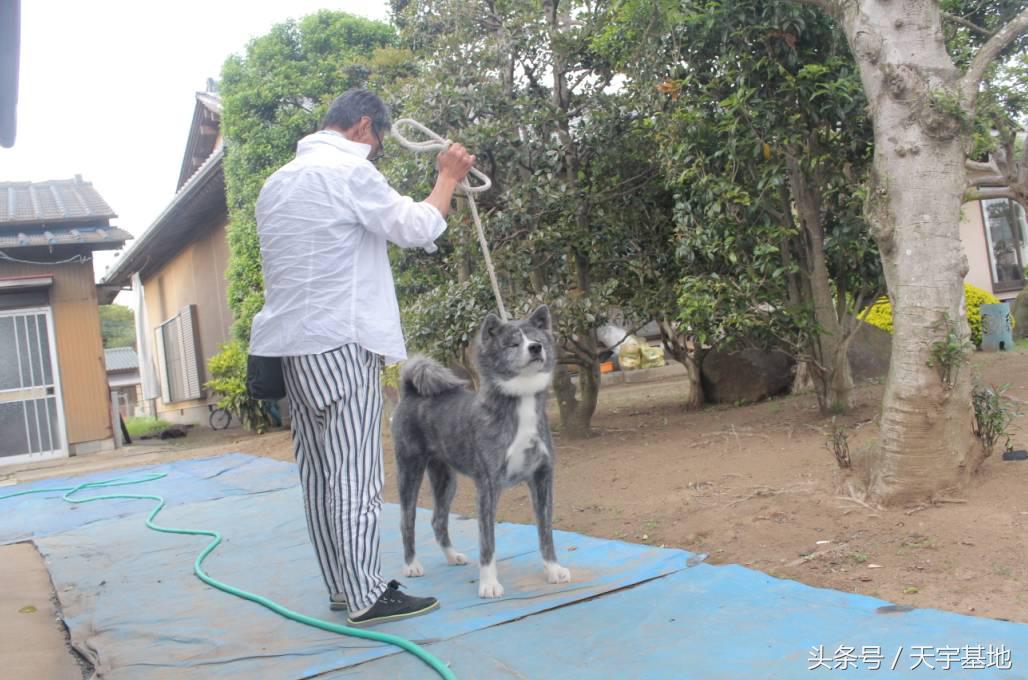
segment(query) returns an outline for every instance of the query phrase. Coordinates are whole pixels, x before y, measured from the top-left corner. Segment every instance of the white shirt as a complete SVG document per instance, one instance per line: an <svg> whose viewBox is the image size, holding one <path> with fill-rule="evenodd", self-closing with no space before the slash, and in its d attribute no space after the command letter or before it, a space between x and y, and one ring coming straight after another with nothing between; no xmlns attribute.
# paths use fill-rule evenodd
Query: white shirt
<svg viewBox="0 0 1028 680"><path fill-rule="evenodd" d="M322 353L352 342L386 358L388 364L407 358L387 248L387 240L406 248L421 247L433 253L435 240L444 232L447 224L435 206L399 195L367 158L371 146L349 141L334 131L320 131L299 141L296 158L270 176L262 188L255 208L265 286L265 305L253 320L250 353L263 356L291 356Z"/></svg>

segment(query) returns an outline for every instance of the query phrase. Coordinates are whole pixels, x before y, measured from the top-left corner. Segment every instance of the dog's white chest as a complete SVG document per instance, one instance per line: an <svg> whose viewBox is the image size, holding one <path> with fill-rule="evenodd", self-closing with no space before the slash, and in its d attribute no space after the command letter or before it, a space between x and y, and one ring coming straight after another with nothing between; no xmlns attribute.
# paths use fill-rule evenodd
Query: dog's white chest
<svg viewBox="0 0 1028 680"><path fill-rule="evenodd" d="M514 438L507 450L506 456L507 464L507 476L514 476L524 471L528 454L538 442L538 416L536 408L536 400L534 396L524 396L519 399L516 414L517 426Z"/></svg>

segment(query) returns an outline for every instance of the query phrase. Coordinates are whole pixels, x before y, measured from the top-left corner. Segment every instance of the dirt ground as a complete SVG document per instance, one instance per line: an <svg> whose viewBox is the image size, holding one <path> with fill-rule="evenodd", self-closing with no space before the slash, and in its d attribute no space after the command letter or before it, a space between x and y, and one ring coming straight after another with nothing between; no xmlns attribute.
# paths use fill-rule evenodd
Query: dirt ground
<svg viewBox="0 0 1028 680"><path fill-rule="evenodd" d="M711 564L736 563L806 584L870 595L897 603L1028 623L1028 462L1004 462L995 453L968 487L947 502L927 507L874 510L837 495L835 459L824 445L830 420L819 416L814 395L796 395L742 407L712 406L694 414L681 411L678 380L603 388L595 420L596 437L571 442L558 436L554 523L558 529L658 546L676 547L709 554ZM220 433L197 427L184 439L131 450L129 455L83 458L77 465L133 465L233 451L292 460L287 431L255 437L238 430ZM1009 393L1028 412L1028 349L973 357L973 368L986 382L1011 385ZM855 411L839 420L851 429L853 449L874 440L883 387L870 383L857 389ZM532 510L525 488L516 488L503 495L499 515L501 521L532 522ZM462 478L453 512L474 515L474 487ZM18 481L51 474L77 474L69 461L59 468L24 471L16 475ZM387 438L386 500L396 502L395 480ZM1028 417L1013 421L1017 448L1028 447ZM420 505L431 507L427 484L421 490ZM558 545L559 553L574 546Z"/></svg>
<svg viewBox="0 0 1028 680"><path fill-rule="evenodd" d="M971 484L948 502L928 507L874 510L837 495L837 465L825 442L831 420L820 416L814 395L796 395L743 407L713 406L693 414L680 409L679 381L604 388L596 417L597 437L583 441L558 440L554 524L558 529L709 554L710 564L736 563L810 585L869 595L897 603L1028 623L1028 461L1006 462L994 453ZM1009 385L1021 411L1028 411L1028 350L975 356L972 367L984 382ZM838 420L853 430L852 449L876 438L883 386L870 384L858 388L854 412ZM523 486L507 492L500 503L500 520L531 523L531 503ZM453 512L475 514L472 484L462 479ZM1028 417L1014 420L1016 448L1028 447ZM386 497L395 502L396 492L387 457ZM432 505L427 485L423 486L419 505Z"/></svg>

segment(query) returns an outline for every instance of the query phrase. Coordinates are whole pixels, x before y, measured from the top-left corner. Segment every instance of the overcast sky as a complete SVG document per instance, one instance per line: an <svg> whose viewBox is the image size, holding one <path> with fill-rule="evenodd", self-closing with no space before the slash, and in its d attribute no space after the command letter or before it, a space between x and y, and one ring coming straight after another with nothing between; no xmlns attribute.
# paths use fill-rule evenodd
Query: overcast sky
<svg viewBox="0 0 1028 680"><path fill-rule="evenodd" d="M195 102L194 93L205 89L207 77L217 78L226 56L244 51L247 41L268 31L274 24L325 8L346 11L373 19L387 20L389 0L178 0L160 3L143 0L22 0L21 55L17 137L13 149L0 149L0 181L36 181L73 178L77 173L94 186L119 216L113 223L138 237L173 197ZM98 280L113 260L112 253L96 253L95 269ZM117 302L132 304L123 293Z"/></svg>

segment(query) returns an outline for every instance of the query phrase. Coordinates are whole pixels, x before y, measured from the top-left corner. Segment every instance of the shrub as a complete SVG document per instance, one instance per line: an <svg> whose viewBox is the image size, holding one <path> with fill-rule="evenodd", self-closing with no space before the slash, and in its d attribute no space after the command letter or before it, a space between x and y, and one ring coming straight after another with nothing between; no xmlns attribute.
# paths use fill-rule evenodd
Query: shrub
<svg viewBox="0 0 1028 680"><path fill-rule="evenodd" d="M208 362L208 372L211 378L204 386L220 397L218 406L227 410L239 419L243 426L262 435L273 422L267 403L250 398L246 389L246 374L247 354L245 346L237 340L222 345L218 354L214 355Z"/></svg>
<svg viewBox="0 0 1028 680"><path fill-rule="evenodd" d="M976 348L981 346L983 328L980 308L982 304L996 304L1001 301L989 293L970 284L964 283L967 318L971 333L971 341ZM891 303L888 297L883 296L858 316L869 324L891 333L893 329Z"/></svg>
<svg viewBox="0 0 1028 680"><path fill-rule="evenodd" d="M1004 385L999 388L981 385L976 385L973 390L972 397L975 418L973 425L973 433L982 442L987 458L994 451L996 444L1004 441L1006 450L1012 449L1009 427L1015 417L1020 415L1010 402L1005 396L1005 392L1009 389L1009 385Z"/></svg>

